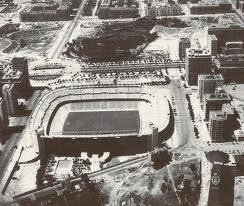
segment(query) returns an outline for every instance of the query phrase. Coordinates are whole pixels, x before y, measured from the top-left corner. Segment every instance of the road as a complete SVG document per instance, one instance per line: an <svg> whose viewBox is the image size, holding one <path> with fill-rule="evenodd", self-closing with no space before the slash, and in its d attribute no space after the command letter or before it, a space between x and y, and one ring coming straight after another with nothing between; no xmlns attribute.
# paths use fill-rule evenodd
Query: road
<svg viewBox="0 0 244 206"><path fill-rule="evenodd" d="M16 149L18 149L14 146L17 145L17 147L20 140L21 133L15 133L11 135L10 135L9 139L4 147L3 151L0 157L0 183L7 169L9 164L12 160L13 155L14 155Z"/></svg>
<svg viewBox="0 0 244 206"><path fill-rule="evenodd" d="M68 30L64 35L61 41L57 43L58 45L54 52L50 55L50 59L54 59L59 57L61 54L65 45L69 40L69 39L79 20L79 18L82 14L84 8L88 2L90 0L83 0L81 3L79 8L76 14L75 18L74 18L69 26Z"/></svg>
<svg viewBox="0 0 244 206"><path fill-rule="evenodd" d="M193 125L191 121L186 98L185 94L186 94L182 85L182 81L179 79L171 79L171 82L169 87L171 96L172 98L172 106L174 111L175 117L176 133L181 137L179 140L179 145L184 145L188 142L195 138L194 130Z"/></svg>

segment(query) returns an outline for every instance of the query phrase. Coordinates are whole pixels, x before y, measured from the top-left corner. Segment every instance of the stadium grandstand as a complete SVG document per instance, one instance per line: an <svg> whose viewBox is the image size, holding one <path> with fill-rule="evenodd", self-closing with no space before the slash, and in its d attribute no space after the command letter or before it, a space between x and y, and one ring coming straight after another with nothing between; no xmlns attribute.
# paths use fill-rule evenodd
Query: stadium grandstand
<svg viewBox="0 0 244 206"><path fill-rule="evenodd" d="M44 114L40 118L36 118L36 123L33 125L37 131L37 136L41 153L50 153L58 155L78 155L82 152L109 152L117 154L129 154L142 153L149 150L150 139L153 132L153 128L157 128L158 134L158 147L163 142L170 138L174 129L174 121L171 106L162 92L156 91L153 92L146 87L136 86L122 87L88 88L63 88L52 91L45 96L40 103L39 108Z"/></svg>

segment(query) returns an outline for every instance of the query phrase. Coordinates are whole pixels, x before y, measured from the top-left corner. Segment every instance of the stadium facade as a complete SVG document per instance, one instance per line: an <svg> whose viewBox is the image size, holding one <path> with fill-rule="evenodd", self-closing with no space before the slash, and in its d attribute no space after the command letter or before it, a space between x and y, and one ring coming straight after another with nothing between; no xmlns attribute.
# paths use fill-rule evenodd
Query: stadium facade
<svg viewBox="0 0 244 206"><path fill-rule="evenodd" d="M149 89L138 86L122 87L118 87L103 88L99 87L95 88L64 88L52 91L44 97L40 103L39 108L44 114L40 121L35 123L39 126L35 129L39 144L40 154L49 154L73 156L79 156L81 152L87 152L96 153L109 152L115 155L126 155L146 152L152 149L153 142L157 142L156 147L160 147L160 145L171 137L174 131L174 117L170 103L162 93L153 92ZM154 141L152 137L155 131L159 131L154 136L158 140Z"/></svg>

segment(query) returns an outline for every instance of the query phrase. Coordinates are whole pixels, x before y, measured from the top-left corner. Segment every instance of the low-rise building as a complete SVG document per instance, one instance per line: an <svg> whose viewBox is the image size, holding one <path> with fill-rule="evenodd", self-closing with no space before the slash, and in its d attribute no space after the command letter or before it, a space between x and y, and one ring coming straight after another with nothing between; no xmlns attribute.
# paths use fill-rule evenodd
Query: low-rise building
<svg viewBox="0 0 244 206"><path fill-rule="evenodd" d="M28 7L21 11L20 13L20 17L21 21L26 22L31 21L29 22L36 21L52 21L65 20L69 19L71 12L71 2L62 2L64 3L56 4L58 3L50 4L36 4L33 6Z"/></svg>
<svg viewBox="0 0 244 206"><path fill-rule="evenodd" d="M180 6L174 3L174 4L157 5L149 4L147 7L146 12L146 16L152 17L161 16L174 16L181 15L183 12Z"/></svg>
<svg viewBox="0 0 244 206"><path fill-rule="evenodd" d="M215 64L218 70L223 76L225 80L226 83L232 82L236 82L243 83L244 81L244 50L242 44L242 42L237 42L231 43L227 42L225 47L222 48L222 52L215 58Z"/></svg>
<svg viewBox="0 0 244 206"><path fill-rule="evenodd" d="M178 0L178 4L187 4L189 2L193 4L195 4L199 2L201 0Z"/></svg>
<svg viewBox="0 0 244 206"><path fill-rule="evenodd" d="M127 18L135 18L139 17L139 13L138 6L135 2L130 2L130 3L126 0L116 1L118 0L113 1L109 0L103 0L100 5L97 14L99 19L108 19Z"/></svg>
<svg viewBox="0 0 244 206"><path fill-rule="evenodd" d="M221 2L217 4L208 4L200 2L197 3L199 4L189 4L190 12L192 14L210 14L223 13L227 13L232 12L232 4L228 2Z"/></svg>
<svg viewBox="0 0 244 206"><path fill-rule="evenodd" d="M117 7L101 6L98 11L98 18L101 19L110 19L127 18L135 18L139 17L139 12L138 8L130 7Z"/></svg>
<svg viewBox="0 0 244 206"><path fill-rule="evenodd" d="M224 47L226 44L226 42L231 42L236 41L234 42L240 41L244 42L244 28L242 25L236 24L234 25L214 25L209 27L208 30L208 35L215 35L218 41L217 49L219 53L220 51L221 53L221 47Z"/></svg>

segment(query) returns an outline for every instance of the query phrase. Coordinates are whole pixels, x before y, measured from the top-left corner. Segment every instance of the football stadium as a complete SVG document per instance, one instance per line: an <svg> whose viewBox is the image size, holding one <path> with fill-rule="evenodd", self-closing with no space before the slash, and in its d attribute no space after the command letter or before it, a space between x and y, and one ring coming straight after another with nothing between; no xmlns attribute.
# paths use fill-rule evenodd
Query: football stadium
<svg viewBox="0 0 244 206"><path fill-rule="evenodd" d="M92 152L96 153L109 152L115 155L126 155L147 152L150 148L153 130L157 129L158 146L172 136L174 129L174 124L173 113L169 102L161 91L152 91L149 87L133 86L117 87L69 88L64 88L52 91L43 98L41 110L45 113L41 120L38 135L40 151L60 155L79 156L81 152Z"/></svg>

